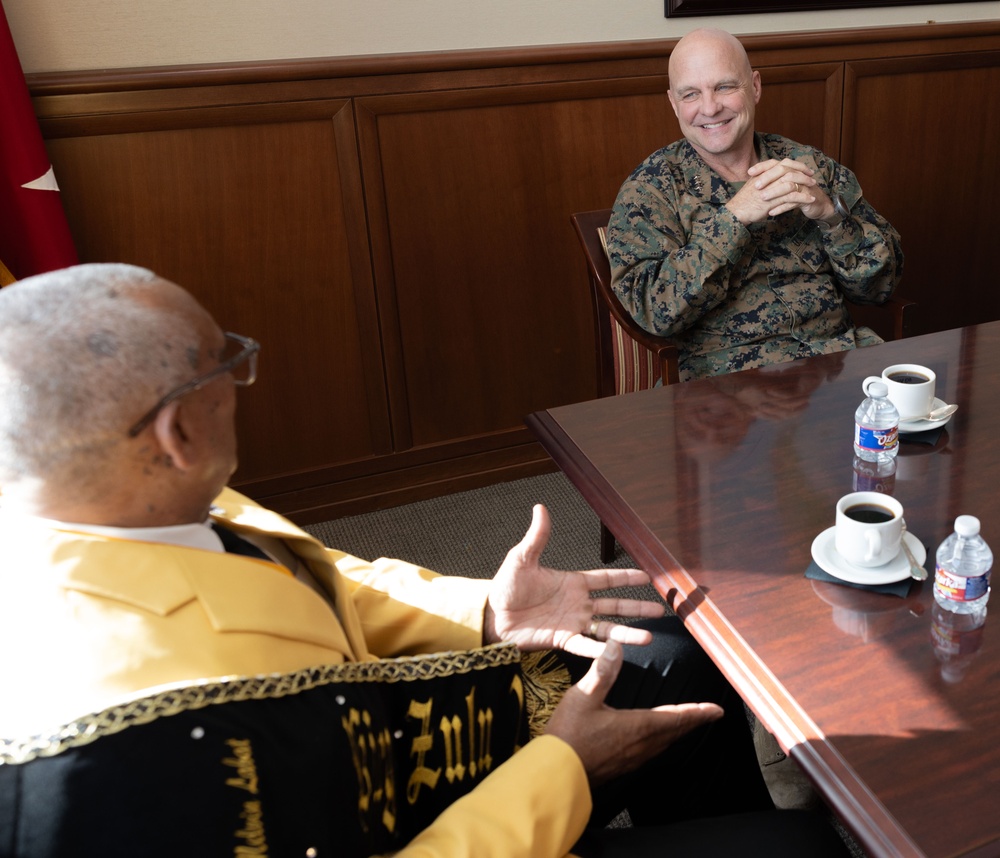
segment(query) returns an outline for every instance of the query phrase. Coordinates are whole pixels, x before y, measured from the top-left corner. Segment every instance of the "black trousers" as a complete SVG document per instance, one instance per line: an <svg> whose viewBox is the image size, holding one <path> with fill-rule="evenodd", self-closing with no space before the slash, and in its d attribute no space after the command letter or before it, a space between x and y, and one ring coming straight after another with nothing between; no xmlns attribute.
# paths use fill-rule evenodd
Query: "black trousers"
<svg viewBox="0 0 1000 858"><path fill-rule="evenodd" d="M822 812L776 811L762 778L742 700L676 616L638 624L653 632L653 642L645 647L625 647L625 664L606 702L616 708L642 708L687 702L715 702L724 709L724 718L694 730L638 770L594 790L594 806L588 831L572 851L586 858L656 854L675 856L747 855L788 856L842 856L850 854ZM575 682L590 668L589 660L561 654ZM630 829L608 829L604 826L623 810L627 810L634 826Z"/></svg>

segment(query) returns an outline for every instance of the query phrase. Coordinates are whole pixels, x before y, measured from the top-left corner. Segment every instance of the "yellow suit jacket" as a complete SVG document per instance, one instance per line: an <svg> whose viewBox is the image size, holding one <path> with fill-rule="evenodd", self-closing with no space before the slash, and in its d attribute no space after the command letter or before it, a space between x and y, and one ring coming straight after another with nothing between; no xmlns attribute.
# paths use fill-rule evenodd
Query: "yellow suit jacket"
<svg viewBox="0 0 1000 858"><path fill-rule="evenodd" d="M5 699L0 711L0 737L21 737L168 687L206 679L294 672L310 666L478 647L482 642L482 616L489 582L444 576L398 561L367 562L327 548L288 521L228 489L218 499L212 515L267 549L274 549L308 585L277 564L251 558L163 544L146 544L45 527L9 529L3 536L7 561L0 573L0 602L6 609L0 628L0 667ZM409 856L465 854L563 856L582 831L590 812L589 788L578 756L560 739L544 736L533 741L452 806L400 853Z"/></svg>

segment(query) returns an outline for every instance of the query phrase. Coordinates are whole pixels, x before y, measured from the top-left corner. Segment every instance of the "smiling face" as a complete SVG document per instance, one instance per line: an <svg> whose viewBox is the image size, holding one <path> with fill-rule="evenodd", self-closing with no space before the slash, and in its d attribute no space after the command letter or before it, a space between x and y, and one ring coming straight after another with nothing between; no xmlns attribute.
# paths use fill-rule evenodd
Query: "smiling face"
<svg viewBox="0 0 1000 858"><path fill-rule="evenodd" d="M723 31L697 30L681 39L670 56L669 67L669 98L684 135L709 165L725 174L735 169L743 179L754 158L753 140L755 107L760 97L761 87L759 73L752 70L745 52L738 40Z"/></svg>

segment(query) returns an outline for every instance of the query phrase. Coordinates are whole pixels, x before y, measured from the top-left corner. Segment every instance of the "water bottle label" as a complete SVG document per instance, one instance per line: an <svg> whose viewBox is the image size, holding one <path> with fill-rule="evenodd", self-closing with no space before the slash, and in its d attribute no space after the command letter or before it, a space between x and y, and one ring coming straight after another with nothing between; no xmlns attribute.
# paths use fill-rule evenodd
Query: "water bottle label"
<svg viewBox="0 0 1000 858"><path fill-rule="evenodd" d="M892 451L898 447L898 427L893 427L889 429L875 429L863 427L856 423L855 444L862 449L874 451Z"/></svg>
<svg viewBox="0 0 1000 858"><path fill-rule="evenodd" d="M934 587L936 594L948 600L959 602L971 602L983 597L989 592L990 571L979 576L967 577L955 575L940 565L936 565L935 582Z"/></svg>

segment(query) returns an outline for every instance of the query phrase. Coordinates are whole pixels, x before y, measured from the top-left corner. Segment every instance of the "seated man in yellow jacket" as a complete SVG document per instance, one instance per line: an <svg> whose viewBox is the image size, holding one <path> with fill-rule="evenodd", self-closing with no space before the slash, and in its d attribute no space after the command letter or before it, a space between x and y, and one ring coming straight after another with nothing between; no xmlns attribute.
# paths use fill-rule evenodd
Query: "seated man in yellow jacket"
<svg viewBox="0 0 1000 858"><path fill-rule="evenodd" d="M536 506L531 528L490 581L443 577L398 561L365 562L325 547L289 522L224 487L236 467L235 388L255 380L258 343L221 330L189 293L141 268L89 264L28 279L0 291L0 533L6 561L0 569L0 677L0 856L99 855L436 855L693 854L842 855L842 843L822 817L770 810L738 699L678 624L665 622L656 603L591 597L592 591L647 582L638 570L558 572L539 565L550 527L545 509ZM638 825L630 830L603 830L604 822L626 806ZM647 620L657 630L619 624L598 615ZM522 653L550 651L530 670L521 668ZM652 650L649 668L623 651Z"/></svg>

